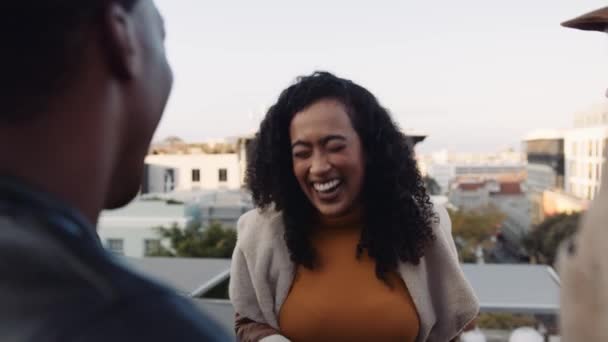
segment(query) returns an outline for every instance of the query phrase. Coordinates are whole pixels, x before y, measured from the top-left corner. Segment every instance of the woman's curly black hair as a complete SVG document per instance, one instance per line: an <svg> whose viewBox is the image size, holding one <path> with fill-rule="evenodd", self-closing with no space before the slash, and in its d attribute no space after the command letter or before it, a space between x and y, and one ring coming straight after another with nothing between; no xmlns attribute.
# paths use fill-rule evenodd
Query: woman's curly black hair
<svg viewBox="0 0 608 342"><path fill-rule="evenodd" d="M364 210L363 228L356 254L359 258L365 250L376 263L376 276L386 281L386 273L396 270L400 261L418 264L428 243L434 239L432 228L436 217L413 155L413 145L392 120L388 112L369 91L349 80L339 78L327 72L316 72L311 75L298 78L297 82L283 91L274 105L270 107L251 146L247 171L247 185L251 191L255 205L263 210L272 207L281 212L285 226L285 239L293 263L312 269L317 263L311 240L316 211L301 189L293 171L289 128L292 120L296 114L319 100L331 98L340 101L346 108L354 128L360 138L366 163L361 197Z"/></svg>

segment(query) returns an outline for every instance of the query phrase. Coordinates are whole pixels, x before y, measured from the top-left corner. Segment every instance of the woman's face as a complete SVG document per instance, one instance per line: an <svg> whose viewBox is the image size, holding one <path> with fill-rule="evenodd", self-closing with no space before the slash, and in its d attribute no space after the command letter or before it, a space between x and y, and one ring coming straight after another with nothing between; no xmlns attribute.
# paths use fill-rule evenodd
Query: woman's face
<svg viewBox="0 0 608 342"><path fill-rule="evenodd" d="M358 204L364 176L364 158L360 139L353 127L344 105L339 101L332 99L323 99L314 103L294 116L290 126L290 136L292 147L293 170L301 188L315 208L325 217L337 217L347 213Z"/></svg>

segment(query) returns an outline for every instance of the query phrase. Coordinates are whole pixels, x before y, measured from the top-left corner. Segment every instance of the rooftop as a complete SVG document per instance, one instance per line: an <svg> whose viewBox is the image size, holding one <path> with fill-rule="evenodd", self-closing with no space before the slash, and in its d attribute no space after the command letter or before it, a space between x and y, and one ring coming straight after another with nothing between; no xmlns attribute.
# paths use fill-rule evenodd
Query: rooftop
<svg viewBox="0 0 608 342"><path fill-rule="evenodd" d="M476 191L484 187L485 186L485 182L481 182L479 183L462 183L458 184L458 188L463 191Z"/></svg>
<svg viewBox="0 0 608 342"><path fill-rule="evenodd" d="M168 137L164 141L152 143L148 154L154 155L175 154L215 154L236 153L237 145L228 141L212 141L196 143L188 143L177 137Z"/></svg>
<svg viewBox="0 0 608 342"><path fill-rule="evenodd" d="M563 130L551 129L544 129L538 130L528 133L523 140L527 142L529 141L544 140L557 140L564 139L565 132Z"/></svg>
<svg viewBox="0 0 608 342"><path fill-rule="evenodd" d="M454 184L460 190L466 192L471 191L471 192L486 188L492 196L513 195L520 195L524 194L522 187L521 181L506 181L492 180L472 181L461 181Z"/></svg>
<svg viewBox="0 0 608 342"><path fill-rule="evenodd" d="M552 268L544 265L514 264L463 264L463 271L473 287L481 303L481 311L490 312L507 312L549 314L557 314L559 310L559 296L560 282L558 276Z"/></svg>
<svg viewBox="0 0 608 342"><path fill-rule="evenodd" d="M98 226L100 231L107 229L125 228L136 229L149 229L152 227L165 226L175 224L184 226L192 219L191 215L187 215L184 204L169 204L165 201L159 200L136 200L121 209L103 211L99 218Z"/></svg>
<svg viewBox="0 0 608 342"><path fill-rule="evenodd" d="M189 295L197 291L201 285L214 286L215 282L214 279L219 278L225 279L228 274L230 266L230 260L225 259L197 258L124 258L127 264L131 266L135 271L145 274L176 289L180 293Z"/></svg>
<svg viewBox="0 0 608 342"><path fill-rule="evenodd" d="M185 215L185 206L182 204L169 204L165 201L161 200L145 200L137 199L121 209L103 211L101 219L126 218L183 218Z"/></svg>
<svg viewBox="0 0 608 342"><path fill-rule="evenodd" d="M499 182L500 189L498 193L495 194L502 195L519 195L523 193L521 185L521 183L517 182L501 182L500 184Z"/></svg>
<svg viewBox="0 0 608 342"><path fill-rule="evenodd" d="M252 206L251 197L248 192L240 190L222 190L220 191L213 191L201 192L193 196L189 203L190 204L196 204L202 207L247 207Z"/></svg>
<svg viewBox="0 0 608 342"><path fill-rule="evenodd" d="M560 282L558 276L551 267L540 265L518 264L463 264L463 270L479 299L482 312L501 312L556 315L559 310L559 296ZM199 298L213 287L229 278L231 259L185 259L163 258L145 258L143 259L126 259L127 263L132 265L137 271L142 272L175 288L182 294L190 294L198 306L208 312L230 331L233 331L234 312L229 300L213 300Z"/></svg>

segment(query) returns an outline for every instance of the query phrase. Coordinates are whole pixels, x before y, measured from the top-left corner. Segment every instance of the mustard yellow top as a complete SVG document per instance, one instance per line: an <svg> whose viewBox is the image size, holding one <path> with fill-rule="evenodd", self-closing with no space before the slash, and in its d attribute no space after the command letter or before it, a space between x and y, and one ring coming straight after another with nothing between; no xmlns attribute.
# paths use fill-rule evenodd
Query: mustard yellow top
<svg viewBox="0 0 608 342"><path fill-rule="evenodd" d="M406 286L401 278L396 272L388 275L389 286L375 276L375 262L364 252L360 259L356 259L356 248L360 238L361 228L359 215L356 213L342 219L324 220L319 224L312 239L317 254L318 266L312 271L302 267L297 268L295 278L287 298L280 311L279 322L281 333L292 341L379 341L415 341L419 331L420 322L417 311Z"/></svg>

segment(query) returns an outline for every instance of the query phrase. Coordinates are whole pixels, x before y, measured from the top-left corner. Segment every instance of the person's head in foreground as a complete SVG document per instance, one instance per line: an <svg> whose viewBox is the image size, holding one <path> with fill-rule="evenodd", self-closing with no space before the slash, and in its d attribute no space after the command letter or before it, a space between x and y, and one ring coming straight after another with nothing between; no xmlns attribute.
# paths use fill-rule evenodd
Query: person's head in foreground
<svg viewBox="0 0 608 342"><path fill-rule="evenodd" d="M608 264L605 253L608 242L608 231L605 226L608 221L608 212L606 208L608 201L608 174L604 171L602 177L601 187L599 192L583 217L578 232L573 239L568 241L561 246L557 264L559 270L561 283L560 298L560 329L562 341L568 342L577 341L599 342L608 340L608 291ZM588 31L607 32L608 24L608 7L604 7L561 24L566 27Z"/></svg>
<svg viewBox="0 0 608 342"><path fill-rule="evenodd" d="M285 220L287 244L294 260L307 267L314 267L315 259L310 240L311 228L317 220L338 218L353 214L361 215L364 221L359 253L365 251L376 260L377 273L380 277L395 269L399 261L418 262L426 246L433 238L431 226L435 216L414 158L412 145L392 120L387 111L368 90L352 82L324 72L319 72L303 78L285 90L262 122L248 174L248 183L257 207L267 207L272 204L282 212Z"/></svg>
<svg viewBox="0 0 608 342"><path fill-rule="evenodd" d="M102 209L119 207L129 202L139 192L144 160L151 139L163 112L172 84L172 74L165 55L163 21L152 0L39 0L35 1L3 1L0 5L0 28L3 48L0 58L4 86L0 94L0 249L0 304L0 341L225 341L229 338L213 323L204 318L196 308L171 290L152 282L130 271L103 249L95 232L95 224Z"/></svg>
<svg viewBox="0 0 608 342"><path fill-rule="evenodd" d="M0 5L3 52L0 57L4 86L0 96L0 147L0 173L16 176L77 206L94 223L98 212L101 208L115 208L128 203L139 191L144 159L151 139L163 112L172 84L172 74L166 58L164 45L165 31L162 19L152 0L99 0L89 1L67 0L44 1L6 2Z"/></svg>
<svg viewBox="0 0 608 342"><path fill-rule="evenodd" d="M412 142L403 134L373 94L358 84L325 72L317 72L299 79L280 94L276 103L268 110L250 150L246 180L257 209L244 215L239 222L239 237L232 264L230 296L237 313L236 334L245 340L275 335L276 342L286 338L298 341L360 340L445 341L453 338L477 313L477 302L460 268L447 212L431 203L414 159Z"/></svg>

